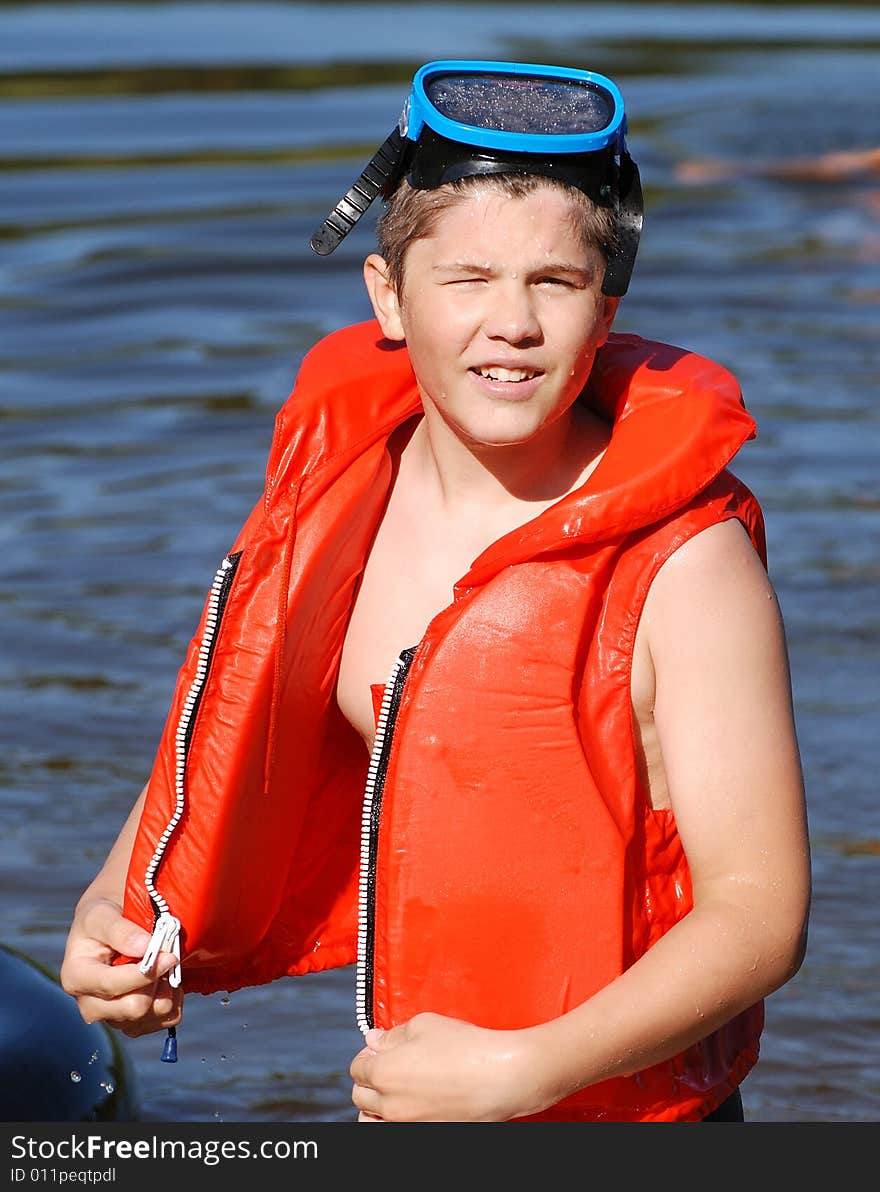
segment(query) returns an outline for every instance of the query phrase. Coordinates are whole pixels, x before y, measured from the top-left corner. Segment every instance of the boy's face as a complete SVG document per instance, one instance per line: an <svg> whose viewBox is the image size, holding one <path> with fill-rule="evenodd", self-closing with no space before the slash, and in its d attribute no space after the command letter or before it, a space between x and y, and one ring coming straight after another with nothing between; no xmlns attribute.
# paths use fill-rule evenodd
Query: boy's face
<svg viewBox="0 0 880 1192"><path fill-rule="evenodd" d="M393 340L405 339L426 409L433 408L461 440L475 446L505 446L529 441L569 409L586 383L596 351L607 338L619 300L601 295L605 261L597 247L585 248L575 226L573 201L562 191L548 184L521 198L510 198L489 187L477 187L439 216L431 236L414 241L406 252L403 291L398 297L387 283L382 257L368 257L364 276L384 335Z"/></svg>

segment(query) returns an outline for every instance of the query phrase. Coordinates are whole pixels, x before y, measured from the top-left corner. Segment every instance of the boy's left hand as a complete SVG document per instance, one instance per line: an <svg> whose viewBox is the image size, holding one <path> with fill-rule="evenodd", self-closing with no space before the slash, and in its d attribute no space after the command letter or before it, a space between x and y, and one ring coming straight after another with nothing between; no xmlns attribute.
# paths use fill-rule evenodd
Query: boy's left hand
<svg viewBox="0 0 880 1192"><path fill-rule="evenodd" d="M354 1083L352 1099L359 1112L358 1122L431 1122L505 1121L525 1111L525 1032L492 1030L433 1013L420 1013L406 1023L386 1031L374 1029L367 1032L364 1047L355 1057L349 1069Z"/></svg>

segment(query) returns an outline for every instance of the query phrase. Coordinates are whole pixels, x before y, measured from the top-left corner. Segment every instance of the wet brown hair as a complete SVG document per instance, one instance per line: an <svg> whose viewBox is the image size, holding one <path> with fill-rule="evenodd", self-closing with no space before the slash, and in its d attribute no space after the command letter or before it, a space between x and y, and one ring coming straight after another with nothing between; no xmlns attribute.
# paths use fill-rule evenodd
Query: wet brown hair
<svg viewBox="0 0 880 1192"><path fill-rule="evenodd" d="M447 210L463 201L471 190L478 186L491 187L509 198L524 198L542 186L559 187L573 202L572 219L585 247L597 247L607 259L616 242L616 224L614 212L609 208L599 206L582 191L564 182L536 174L501 174L467 177L453 181L433 190L417 190L404 179L393 194L377 224L378 248L387 265L389 279L398 296L402 292L406 251L414 241L430 236L440 216Z"/></svg>

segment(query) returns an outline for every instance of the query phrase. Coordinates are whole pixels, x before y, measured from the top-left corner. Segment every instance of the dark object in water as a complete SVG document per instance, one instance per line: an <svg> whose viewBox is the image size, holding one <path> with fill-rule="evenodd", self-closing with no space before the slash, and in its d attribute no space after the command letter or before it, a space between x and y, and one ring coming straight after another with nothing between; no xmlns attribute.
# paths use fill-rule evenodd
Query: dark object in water
<svg viewBox="0 0 880 1192"><path fill-rule="evenodd" d="M118 1037L105 1023L85 1024L72 997L65 993L55 976L25 954L0 944L0 1121L136 1121L138 1112L134 1074Z"/></svg>

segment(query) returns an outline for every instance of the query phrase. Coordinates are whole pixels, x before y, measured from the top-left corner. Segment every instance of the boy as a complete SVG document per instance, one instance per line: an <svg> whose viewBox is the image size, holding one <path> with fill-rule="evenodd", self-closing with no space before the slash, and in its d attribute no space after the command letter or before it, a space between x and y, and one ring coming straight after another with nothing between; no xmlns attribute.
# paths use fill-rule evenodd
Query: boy
<svg viewBox="0 0 880 1192"><path fill-rule="evenodd" d="M397 129L312 240L317 252L331 252L380 191L389 201L363 275L377 320L332 334L309 354L277 423L264 494L219 571L181 676L152 776L102 870L78 904L61 977L83 1012L137 1034L180 1022L183 986L206 993L357 961L356 1016L366 1042L350 1066L359 1121L742 1121L738 1087L757 1059L765 996L795 975L803 955L809 900L808 842L782 623L764 567L761 509L725 466L754 429L730 373L691 353L610 331L635 258L642 213L638 173L626 150L623 102L612 81L591 73L519 64L446 62L423 66Z"/></svg>

